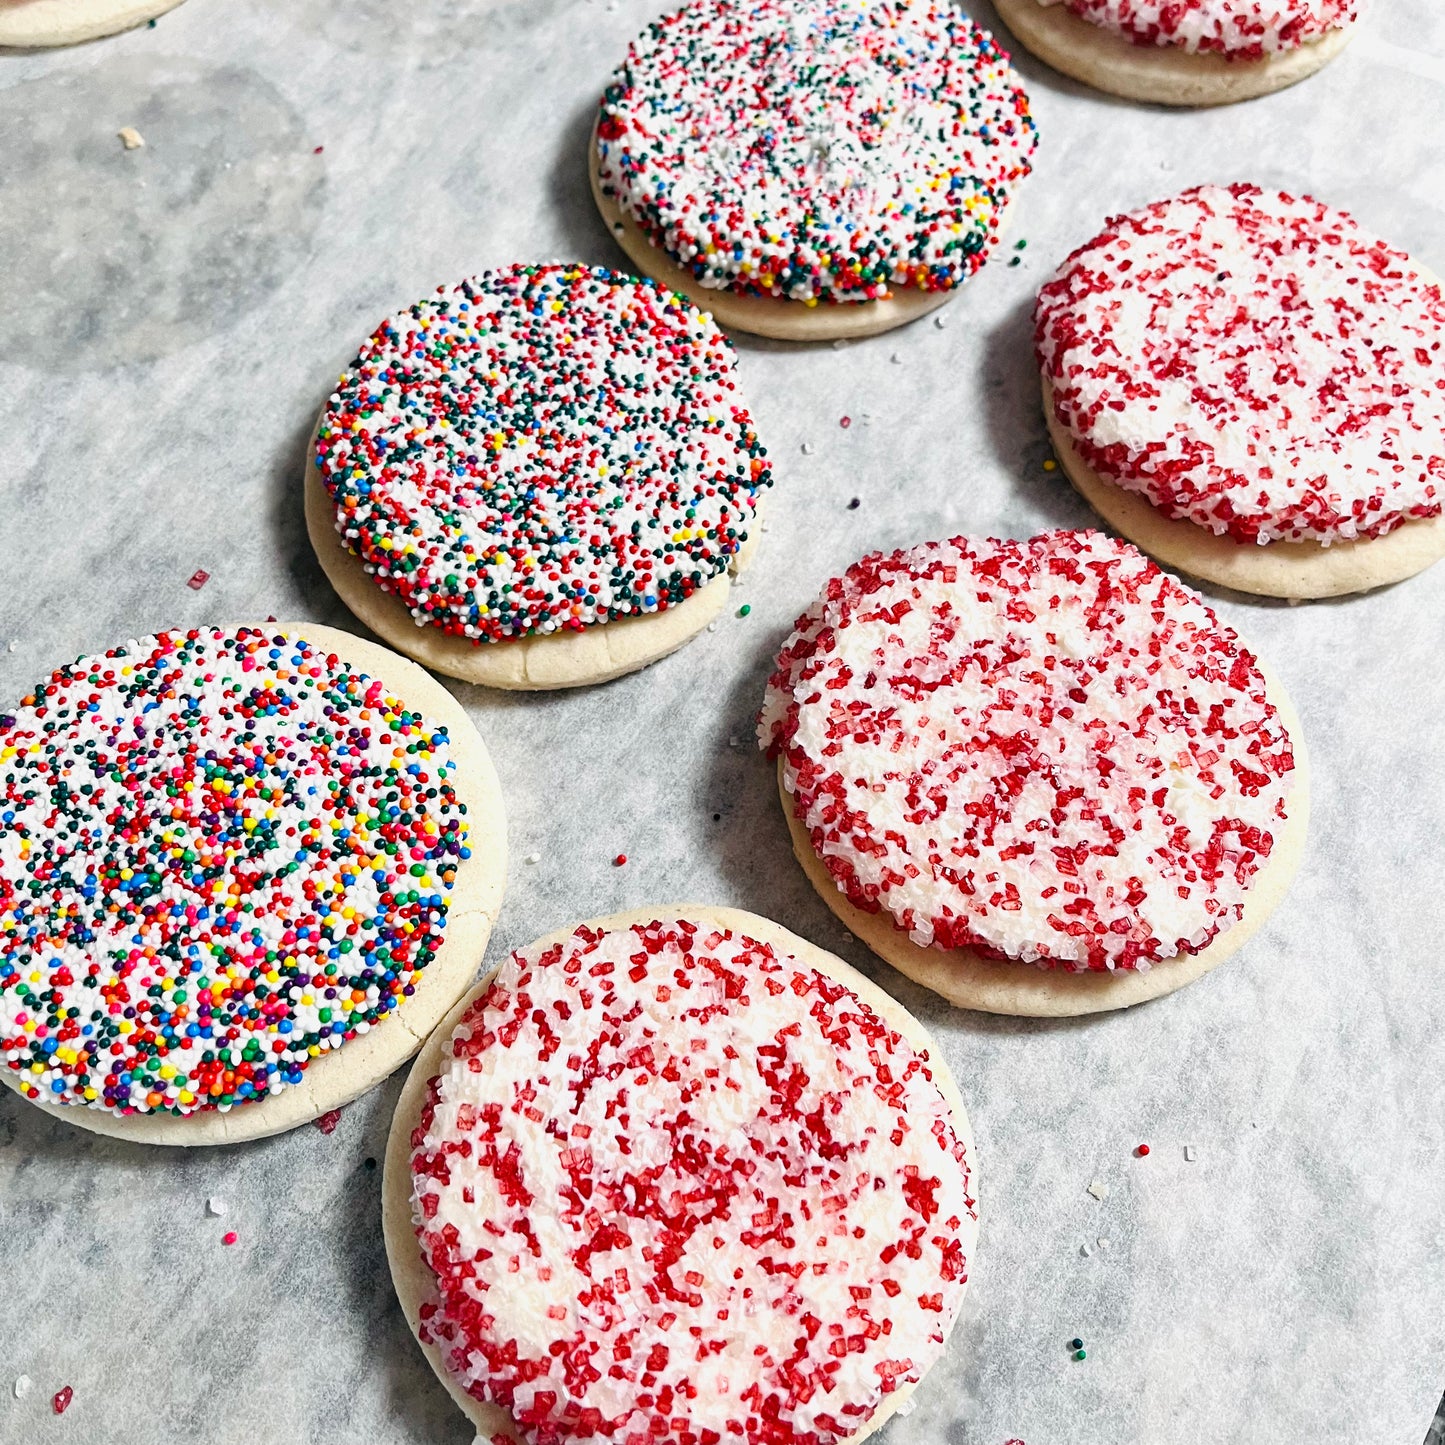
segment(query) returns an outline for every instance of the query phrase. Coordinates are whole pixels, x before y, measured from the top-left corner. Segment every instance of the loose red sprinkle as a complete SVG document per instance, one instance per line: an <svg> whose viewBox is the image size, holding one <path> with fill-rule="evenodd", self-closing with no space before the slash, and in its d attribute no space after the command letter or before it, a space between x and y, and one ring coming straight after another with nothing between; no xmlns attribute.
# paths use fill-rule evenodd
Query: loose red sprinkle
<svg viewBox="0 0 1445 1445"><path fill-rule="evenodd" d="M846 429L850 427L852 422L851 417L846 415L840 418L840 427Z"/></svg>
<svg viewBox="0 0 1445 1445"><path fill-rule="evenodd" d="M323 153L324 146L318 145L313 149L313 154L319 155Z"/></svg>
<svg viewBox="0 0 1445 1445"><path fill-rule="evenodd" d="M315 1127L325 1135L329 1135L336 1129L341 1117L341 1109L333 1109L321 1115L313 1121Z"/></svg>
<svg viewBox="0 0 1445 1445"><path fill-rule="evenodd" d="M1144 1157L1150 1154L1150 1146L1146 1144L1140 1144L1137 1148L1136 1153L1138 1157Z"/></svg>
<svg viewBox="0 0 1445 1445"><path fill-rule="evenodd" d="M227 1231L222 1240L223 1245L228 1246L234 1245L238 1239L238 1235L236 1231Z"/></svg>
<svg viewBox="0 0 1445 1445"><path fill-rule="evenodd" d="M620 867L625 865L628 862L626 853L619 853L614 860L614 866Z"/></svg>
<svg viewBox="0 0 1445 1445"><path fill-rule="evenodd" d="M56 1415L62 1415L69 1406L73 1398L73 1388L69 1384L57 1392L52 1399L53 1410Z"/></svg>
<svg viewBox="0 0 1445 1445"><path fill-rule="evenodd" d="M188 580L187 586L193 590L200 590L206 583L209 579L210 575L206 570L197 570Z"/></svg>

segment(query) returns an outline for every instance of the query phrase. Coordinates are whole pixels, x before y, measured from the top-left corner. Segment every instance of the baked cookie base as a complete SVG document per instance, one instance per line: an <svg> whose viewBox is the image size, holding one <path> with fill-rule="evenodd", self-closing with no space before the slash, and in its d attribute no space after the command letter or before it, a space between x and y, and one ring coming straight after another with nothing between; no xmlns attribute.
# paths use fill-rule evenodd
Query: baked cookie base
<svg viewBox="0 0 1445 1445"><path fill-rule="evenodd" d="M0 48L41 48L67 45L107 37L141 25L178 6L183 0L24 0L17 4L0 0Z"/></svg>
<svg viewBox="0 0 1445 1445"><path fill-rule="evenodd" d="M422 1256L413 1228L410 1167L411 1135L420 1120L429 1081L440 1072L445 1050L461 1017L486 988L501 960L455 1005L418 1054L399 1098L388 1136L383 1175L383 1224L385 1243L394 1286L410 1327L424 1355L454 1401L472 1423L480 1439L495 1441L499 1436L515 1445L523 1445L523 1437L505 1412L468 1394L445 1364L440 1349L422 1342L419 1334L420 1308L433 1291L434 1277ZM744 934L789 955L851 989L919 1052L926 1052L932 1075L952 1113L952 1122L969 1155L974 1198L978 1193L974 1142L962 1097L943 1057L924 1027L903 1007L848 964L767 919L738 909L697 905L633 910L576 924L551 933L530 946L528 951L565 941L580 927L615 930L672 916ZM848 1439L847 1445L859 1445L903 1406L917 1385L907 1385L890 1394L864 1427ZM977 1237L977 1225L962 1236L967 1256L972 1259Z"/></svg>
<svg viewBox="0 0 1445 1445"><path fill-rule="evenodd" d="M680 603L654 614L500 642L476 643L415 621L405 603L383 590L358 557L347 549L335 527L333 504L316 466L314 438L305 463L305 512L309 537L324 573L351 612L389 645L433 670L471 683L506 690L532 691L587 686L607 682L647 666L681 647L722 613L728 605L733 576L742 572L756 549L759 529L755 522L727 570Z"/></svg>
<svg viewBox="0 0 1445 1445"><path fill-rule="evenodd" d="M1310 807L1308 762L1296 711L1280 685L1263 668L1268 696L1281 715L1294 748L1296 766L1287 825L1247 895L1243 918L1196 954L1180 954L1146 970L1069 972L1016 961L989 959L970 949L944 950L917 946L885 910L871 914L852 904L813 847L808 830L796 816L792 796L785 787L783 759L778 759L778 785L795 855L816 890L847 929L901 973L959 1007L997 1014L1038 1017L1078 1016L1124 1008L1173 992L1225 962L1249 940L1281 901L1298 872L1307 836Z"/></svg>
<svg viewBox="0 0 1445 1445"><path fill-rule="evenodd" d="M1445 514L1429 519L1410 520L1383 536L1335 543L1327 547L1310 542L1243 543L1227 535L1220 536L1191 521L1169 518L1141 494L1126 490L1100 477L1079 454L1069 431L1056 417L1052 384L1046 376L1042 380L1043 407L1051 441L1065 475L1110 527L1160 562L1191 576L1242 592L1298 600L1310 600L1366 591L1403 580L1445 558Z"/></svg>
<svg viewBox="0 0 1445 1445"><path fill-rule="evenodd" d="M725 328L774 339L805 342L864 338L899 328L940 307L955 294L955 290L926 291L900 287L892 296L879 300L854 303L820 303L814 307L792 300L743 295L724 289L706 287L650 240L633 219L603 192L598 166L596 123L589 139L588 170L594 201L613 238L641 273L685 297ZM1001 235L1008 212L1000 221Z"/></svg>
<svg viewBox="0 0 1445 1445"><path fill-rule="evenodd" d="M506 876L506 828L500 784L482 739L460 705L439 683L414 664L377 645L328 627L296 623L252 624L327 648L349 665L383 682L388 692L428 718L447 727L456 764L454 784L459 801L466 803L471 857L461 862L450 898L442 946L420 975L414 993L368 1031L311 1061L300 1082L262 1100L236 1106L224 1113L211 1109L183 1117L149 1114L118 1116L97 1108L25 1100L59 1119L95 1133L137 1143L182 1146L220 1145L267 1137L302 1125L361 1096L411 1057L476 976L502 899ZM0 1079L20 1094L17 1076L5 1068Z"/></svg>
<svg viewBox="0 0 1445 1445"><path fill-rule="evenodd" d="M999 17L1024 48L1063 74L1108 93L1128 99L1184 107L1214 106L1251 99L1280 90L1307 78L1333 59L1353 38L1354 25L1329 32L1319 40L1257 60L1229 60L1214 52L1190 52L1178 46L1136 45L1126 37L1096 25L1066 10L1062 4L1043 6L1036 0L995 0Z"/></svg>

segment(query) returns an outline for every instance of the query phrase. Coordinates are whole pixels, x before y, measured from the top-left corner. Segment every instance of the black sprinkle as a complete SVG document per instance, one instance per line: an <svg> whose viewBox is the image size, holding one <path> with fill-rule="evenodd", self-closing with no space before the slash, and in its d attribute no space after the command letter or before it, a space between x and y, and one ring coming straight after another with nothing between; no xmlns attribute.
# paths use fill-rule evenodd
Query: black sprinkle
<svg viewBox="0 0 1445 1445"><path fill-rule="evenodd" d="M861 498L854 497L848 504L848 510L855 510L859 508L861 504Z"/></svg>

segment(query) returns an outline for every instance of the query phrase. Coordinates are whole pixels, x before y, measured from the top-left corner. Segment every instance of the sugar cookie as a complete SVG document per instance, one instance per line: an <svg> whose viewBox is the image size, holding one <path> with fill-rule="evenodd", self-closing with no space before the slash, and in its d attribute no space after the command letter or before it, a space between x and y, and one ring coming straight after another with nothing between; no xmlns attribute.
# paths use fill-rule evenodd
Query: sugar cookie
<svg viewBox="0 0 1445 1445"><path fill-rule="evenodd" d="M1026 97L1004 54L986 32L941 0L847 3L843 0L712 0L674 10L637 38L607 88L589 151L594 197L620 244L644 272L685 293L728 326L774 337L805 340L868 335L900 325L933 308L976 272L995 249L1017 185L1028 172L1037 134Z"/></svg>
<svg viewBox="0 0 1445 1445"><path fill-rule="evenodd" d="M404 1062L475 977L504 886L506 841L499 785L482 741L458 704L418 667L371 643L310 623L165 632L57 670L0 723L0 1079L57 1116L99 1133L156 1144L215 1144L276 1134L348 1102Z"/></svg>
<svg viewBox="0 0 1445 1445"><path fill-rule="evenodd" d="M1000 18L1024 47L1058 71L1101 90L1133 100L1181 106L1208 106L1247 100L1288 87L1308 77L1335 57L1353 37L1359 0L995 0Z"/></svg>
<svg viewBox="0 0 1445 1445"><path fill-rule="evenodd" d="M138 26L156 18L180 4L182 0L0 0L0 48L42 48L72 44L110 36Z"/></svg>
<svg viewBox="0 0 1445 1445"><path fill-rule="evenodd" d="M405 1312L433 1367L483 1437L540 1440L791 1440L819 1445L863 1438L899 1407L941 1352L966 1287L977 1232L972 1138L961 1098L931 1040L911 1015L845 964L763 918L729 909L690 906L617 915L564 929L515 954L454 1010L420 1055L398 1104L385 1157L384 1224L391 1269Z"/></svg>
<svg viewBox="0 0 1445 1445"><path fill-rule="evenodd" d="M1283 895L1302 849L1308 800L1297 726L1283 694L1200 598L1129 546L1092 532L1054 532L1021 543L958 538L864 559L828 585L785 643L759 716L759 742L780 760L783 794L810 877L836 912L882 957L959 1005L999 1012L1066 1015L1122 1006L1175 989L1232 954Z"/></svg>
<svg viewBox="0 0 1445 1445"><path fill-rule="evenodd" d="M1075 252L1039 293L1034 326L1048 422L1066 472L1108 521L1160 559L1200 577L1252 592L1299 598L1333 595L1400 580L1445 555L1445 303L1438 282L1408 257L1363 231L1348 215L1308 199L1238 185L1201 187L1110 221L1100 235Z"/></svg>
<svg viewBox="0 0 1445 1445"><path fill-rule="evenodd" d="M546 265L483 273L382 323L323 410L306 473L308 531L323 567L349 607L392 645L439 671L484 685L520 689L576 686L605 681L663 657L701 630L726 606L730 577L749 556L759 492L771 483L771 470L737 390L732 347L711 320L656 284L581 266Z"/></svg>

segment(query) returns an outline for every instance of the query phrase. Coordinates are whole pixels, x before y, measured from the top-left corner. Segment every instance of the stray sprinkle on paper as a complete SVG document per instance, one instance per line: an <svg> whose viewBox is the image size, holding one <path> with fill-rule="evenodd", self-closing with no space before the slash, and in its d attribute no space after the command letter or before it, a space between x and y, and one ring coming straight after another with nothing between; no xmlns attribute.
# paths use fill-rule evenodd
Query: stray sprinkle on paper
<svg viewBox="0 0 1445 1445"><path fill-rule="evenodd" d="M902 364L903 358L899 352L896 351L891 354L890 359L891 364L898 365Z"/></svg>
<svg viewBox="0 0 1445 1445"><path fill-rule="evenodd" d="M211 1196L207 1202L207 1210L210 1215L214 1217L222 1217L226 1212L226 1206L224 1201L218 1196Z"/></svg>
<svg viewBox="0 0 1445 1445"><path fill-rule="evenodd" d="M20 640L17 638L12 638L8 644L8 650L13 653L17 650L20 644Z"/></svg>
<svg viewBox="0 0 1445 1445"><path fill-rule="evenodd" d="M816 449L813 443L806 441L802 443L801 450L804 455L813 455Z"/></svg>
<svg viewBox="0 0 1445 1445"><path fill-rule="evenodd" d="M1098 1237L1097 1242L1096 1240L1097 1246L1100 1250L1108 1250L1110 1243L1108 1237Z"/></svg>
<svg viewBox="0 0 1445 1445"><path fill-rule="evenodd" d="M716 632L719 626L718 622L715 620L708 623L707 627L707 631L712 632Z"/></svg>
<svg viewBox="0 0 1445 1445"><path fill-rule="evenodd" d="M841 350L848 346L848 339L839 337L833 341L832 346L834 350Z"/></svg>
<svg viewBox="0 0 1445 1445"><path fill-rule="evenodd" d="M118 137L122 142L124 149L128 151L134 150L145 146L145 140L138 130L130 126L122 127L117 133Z"/></svg>
<svg viewBox="0 0 1445 1445"><path fill-rule="evenodd" d="M1108 1193L1108 1188L1104 1183L1096 1179L1087 1188L1087 1192L1097 1200L1102 1202L1107 1199Z"/></svg>
<svg viewBox="0 0 1445 1445"><path fill-rule="evenodd" d="M540 862L542 856L540 852L535 851L526 855L526 862L534 865Z"/></svg>
<svg viewBox="0 0 1445 1445"><path fill-rule="evenodd" d="M204 570L198 570L188 579L187 586L193 590L200 590L209 580L210 574Z"/></svg>
<svg viewBox="0 0 1445 1445"><path fill-rule="evenodd" d="M1089 1257L1092 1253L1092 1247L1086 1242L1080 1246L1080 1252L1083 1257Z"/></svg>
<svg viewBox="0 0 1445 1445"><path fill-rule="evenodd" d="M1184 1156L1186 1161L1191 1162L1195 1161L1197 1152L1195 1146L1191 1145L1184 1145Z"/></svg>
<svg viewBox="0 0 1445 1445"><path fill-rule="evenodd" d="M937 329L942 330L946 328L947 320L946 316L939 314L934 319L934 324Z"/></svg>
<svg viewBox="0 0 1445 1445"><path fill-rule="evenodd" d="M23 1399L30 1391L33 1383L29 1375L21 1374L13 1383L13 1394L16 1399Z"/></svg>
<svg viewBox="0 0 1445 1445"><path fill-rule="evenodd" d="M728 746L731 748L737 748L739 745L739 740L738 735L734 734L729 736L728 741Z"/></svg>
<svg viewBox="0 0 1445 1445"><path fill-rule="evenodd" d="M769 520L765 519L760 523L760 530L765 533L770 531L771 524Z"/></svg>

